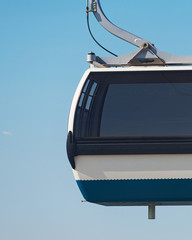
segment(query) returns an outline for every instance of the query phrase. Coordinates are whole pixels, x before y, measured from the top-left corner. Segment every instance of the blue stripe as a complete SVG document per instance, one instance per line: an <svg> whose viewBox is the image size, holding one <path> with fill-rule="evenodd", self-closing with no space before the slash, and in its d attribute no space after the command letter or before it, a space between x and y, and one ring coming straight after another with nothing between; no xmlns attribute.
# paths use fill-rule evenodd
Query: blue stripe
<svg viewBox="0 0 192 240"><path fill-rule="evenodd" d="M82 194L85 199L90 202L125 202L141 203L148 202L188 202L192 201L192 179L161 179L159 180L90 180L92 181L84 180L84 181L78 179L77 183Z"/></svg>

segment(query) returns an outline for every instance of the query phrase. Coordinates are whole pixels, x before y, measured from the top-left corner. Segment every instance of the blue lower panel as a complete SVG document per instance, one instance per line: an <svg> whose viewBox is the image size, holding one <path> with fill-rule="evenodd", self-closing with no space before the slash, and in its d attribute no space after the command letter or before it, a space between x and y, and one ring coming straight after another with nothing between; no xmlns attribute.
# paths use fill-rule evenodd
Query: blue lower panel
<svg viewBox="0 0 192 240"><path fill-rule="evenodd" d="M78 180L77 183L80 189L83 196L87 201L92 202L127 202L139 203L150 202L188 202L192 201L192 179L163 179L161 180L97 180L85 181Z"/></svg>

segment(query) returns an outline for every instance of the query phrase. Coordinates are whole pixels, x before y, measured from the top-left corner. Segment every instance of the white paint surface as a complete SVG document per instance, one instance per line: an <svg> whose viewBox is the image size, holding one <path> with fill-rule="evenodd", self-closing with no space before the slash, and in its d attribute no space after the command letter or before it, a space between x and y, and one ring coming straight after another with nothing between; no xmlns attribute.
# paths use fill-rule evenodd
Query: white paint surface
<svg viewBox="0 0 192 240"><path fill-rule="evenodd" d="M76 168L73 172L76 180L100 180L135 179L185 179L192 178L192 154L170 154L168 155L124 155L86 156L78 156L75 158Z"/></svg>

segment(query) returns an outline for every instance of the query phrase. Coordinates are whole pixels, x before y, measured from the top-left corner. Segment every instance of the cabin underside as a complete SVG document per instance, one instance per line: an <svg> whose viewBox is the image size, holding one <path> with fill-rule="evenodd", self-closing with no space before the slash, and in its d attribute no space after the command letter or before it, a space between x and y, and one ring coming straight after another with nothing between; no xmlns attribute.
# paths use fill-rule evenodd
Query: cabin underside
<svg viewBox="0 0 192 240"><path fill-rule="evenodd" d="M85 200L94 203L110 206L142 205L147 205L151 204L158 205L188 205L192 204L192 154L172 154L168 155L127 155L117 156L113 155L109 156L80 156L76 157L76 169L73 170L77 184Z"/></svg>

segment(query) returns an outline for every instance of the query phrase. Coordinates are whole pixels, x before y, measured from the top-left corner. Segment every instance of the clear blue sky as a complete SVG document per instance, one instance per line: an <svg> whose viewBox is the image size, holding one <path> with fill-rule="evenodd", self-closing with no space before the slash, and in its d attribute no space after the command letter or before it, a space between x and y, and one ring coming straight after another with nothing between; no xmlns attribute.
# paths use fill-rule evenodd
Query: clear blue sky
<svg viewBox="0 0 192 240"><path fill-rule="evenodd" d="M147 207L104 207L87 203L81 203L82 197L76 185L66 154L65 144L67 132L67 122L71 102L76 86L87 67L86 56L88 52L92 51L101 56L109 56L91 40L87 30L85 10L86 0L71 1L51 0L1 0L0 5L0 148L0 240L75 240L122 239L141 240L171 240L190 239L191 229L192 207L158 207L156 221L147 221ZM157 1L101 0L104 11L111 21L123 28L154 43L159 50L180 55L192 55L192 33L191 29L192 17L191 11L192 7L192 0ZM91 23L93 32L98 41L119 55L128 53L136 48L104 32L92 16Z"/></svg>

